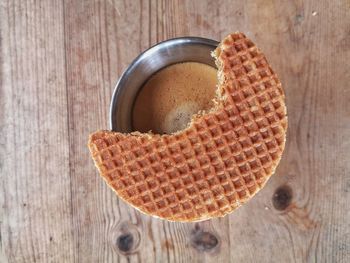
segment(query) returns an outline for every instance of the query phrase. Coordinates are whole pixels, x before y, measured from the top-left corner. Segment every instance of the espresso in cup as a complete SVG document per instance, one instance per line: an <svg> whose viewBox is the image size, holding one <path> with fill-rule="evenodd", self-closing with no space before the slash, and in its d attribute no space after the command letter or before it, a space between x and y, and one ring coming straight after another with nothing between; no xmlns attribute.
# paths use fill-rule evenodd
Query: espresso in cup
<svg viewBox="0 0 350 263"><path fill-rule="evenodd" d="M132 123L134 131L145 132L152 131L153 133L164 134L170 134L183 129L190 123L192 116L200 111L210 109L213 105L213 99L215 95L217 80L217 69L203 63L191 62L185 62L169 66L159 71L149 78L143 86L135 100L132 115Z"/></svg>

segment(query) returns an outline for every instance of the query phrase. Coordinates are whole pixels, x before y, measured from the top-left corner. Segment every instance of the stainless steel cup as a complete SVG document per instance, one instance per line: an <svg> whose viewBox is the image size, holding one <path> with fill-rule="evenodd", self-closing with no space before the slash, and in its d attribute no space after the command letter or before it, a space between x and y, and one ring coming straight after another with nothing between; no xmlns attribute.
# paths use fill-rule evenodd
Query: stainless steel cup
<svg viewBox="0 0 350 263"><path fill-rule="evenodd" d="M215 67L214 59L212 58L210 53L216 48L219 42L208 39L196 37L183 37L168 40L159 43L140 54L128 67L119 80L114 90L110 107L110 128L115 131L127 133L133 131L132 126L132 111L134 102L139 91L147 80L155 73L161 69L175 63L186 62L200 62Z"/></svg>

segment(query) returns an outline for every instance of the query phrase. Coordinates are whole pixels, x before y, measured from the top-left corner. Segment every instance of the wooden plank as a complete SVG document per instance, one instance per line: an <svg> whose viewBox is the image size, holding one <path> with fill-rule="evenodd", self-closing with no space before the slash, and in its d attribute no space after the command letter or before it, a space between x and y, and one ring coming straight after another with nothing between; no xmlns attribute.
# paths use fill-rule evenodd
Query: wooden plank
<svg viewBox="0 0 350 263"><path fill-rule="evenodd" d="M350 170L349 163L336 152L349 153L349 112L345 105L349 98L349 93L344 91L350 75L343 67L349 57L349 50L344 48L344 42L348 40L349 31L343 20L348 17L346 1L340 1L329 6L326 2L312 1L301 3L286 2L282 4L275 2L257 1L246 6L247 31L264 51L281 78L286 90L289 119L289 126L287 148L276 174L270 181L267 186L257 197L231 217L237 219L232 221L230 234L233 253L239 256L237 260L246 259L248 248L252 251L249 262L254 262L256 257L261 262L347 262L350 256L349 245L349 226L346 222L349 218L346 199L347 187L346 171ZM283 210L276 210L271 200L275 193L275 206ZM339 144L335 138L343 138L344 144ZM292 194L288 195L288 189L285 185L290 187ZM260 220L247 220L252 217Z"/></svg>
<svg viewBox="0 0 350 263"><path fill-rule="evenodd" d="M0 163L1 185L1 248L2 254L0 262L70 262L73 258L71 226L71 204L69 168L67 107L63 31L63 7L61 1L1 1L0 6L0 19L1 29L0 46L1 80L0 111Z"/></svg>
<svg viewBox="0 0 350 263"><path fill-rule="evenodd" d="M140 10L138 4L132 1L120 2L121 6L115 6L109 1L65 1L64 13L65 17L65 31L67 62L67 74L70 141L70 155L72 186L73 226L75 261L80 262L113 262L121 260L119 254L113 251L120 225L125 222L137 223L136 213L117 198L108 188L98 175L89 155L87 144L89 134L96 129L108 129L108 109L112 91L117 76L131 60L133 55L139 52L139 42ZM119 10L127 8L135 15L131 16L120 15ZM138 255L132 256L132 263L137 261Z"/></svg>
<svg viewBox="0 0 350 263"><path fill-rule="evenodd" d="M264 192L269 194L258 199L269 208L275 208L271 203L271 193L276 193L278 187L286 185L292 189L291 202L284 210L268 209L274 212L261 222L267 226L274 224L274 228L268 227L259 233L270 238L265 243L272 244L275 239L281 240L270 253L276 260L289 257L295 261L348 262L350 250L344 245L349 243L349 236L344 234L350 230L345 219L350 217L345 215L348 205L342 196L346 194L345 190L339 190L346 184L345 171L349 171L350 167L342 157L335 159L338 151L350 152L348 134L349 136L349 116L345 108L346 101L350 100L349 93L344 93L349 77L343 66L350 57L349 50L335 48L345 39L349 32L344 22L349 15L345 0L328 5L327 2L313 1L294 3L289 1L282 6L277 3L266 4L266 2L260 1L248 7L249 25L251 31L264 49L281 78L286 90L289 119L288 141L286 151L276 176L272 178ZM345 145L337 144L335 138L343 137ZM247 241L256 243L251 237ZM268 22L267 16L274 22ZM254 25L260 25L253 31ZM335 207L344 207L337 211ZM281 196L287 192L281 191ZM266 37L263 32L269 33Z"/></svg>

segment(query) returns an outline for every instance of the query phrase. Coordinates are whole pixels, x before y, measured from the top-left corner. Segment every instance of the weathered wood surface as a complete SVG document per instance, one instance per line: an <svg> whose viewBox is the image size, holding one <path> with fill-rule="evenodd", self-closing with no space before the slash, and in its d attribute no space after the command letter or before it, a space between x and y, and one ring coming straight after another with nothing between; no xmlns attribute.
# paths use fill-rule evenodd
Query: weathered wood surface
<svg viewBox="0 0 350 263"><path fill-rule="evenodd" d="M38 1L4 0L0 3L0 105L1 243L0 262L19 262L350 262L350 70L350 4L349 0L275 1L117 1L113 0L67 1ZM90 158L86 145L89 132L108 127L108 108L114 84L127 65L143 50L163 39L187 35L207 37L219 40L228 33L238 30L245 32L264 51L280 77L286 91L289 120L287 147L280 166L265 188L249 203L225 218L190 224L171 223L144 216L118 199L99 177Z"/></svg>

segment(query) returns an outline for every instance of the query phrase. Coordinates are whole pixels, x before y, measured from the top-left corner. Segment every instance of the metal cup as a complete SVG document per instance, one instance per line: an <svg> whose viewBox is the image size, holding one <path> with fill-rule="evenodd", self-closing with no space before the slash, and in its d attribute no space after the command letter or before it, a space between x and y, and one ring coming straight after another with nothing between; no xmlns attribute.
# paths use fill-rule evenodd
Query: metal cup
<svg viewBox="0 0 350 263"><path fill-rule="evenodd" d="M159 43L140 54L129 66L118 81L114 90L110 106L110 126L111 130L125 133L133 131L132 122L132 113L134 102L140 90L145 82L155 73L161 69L175 63L188 62L197 62L206 64L215 67L214 59L211 57L211 53L217 46L219 42L208 39L196 37L184 37L180 38L176 38L164 41Z"/></svg>

